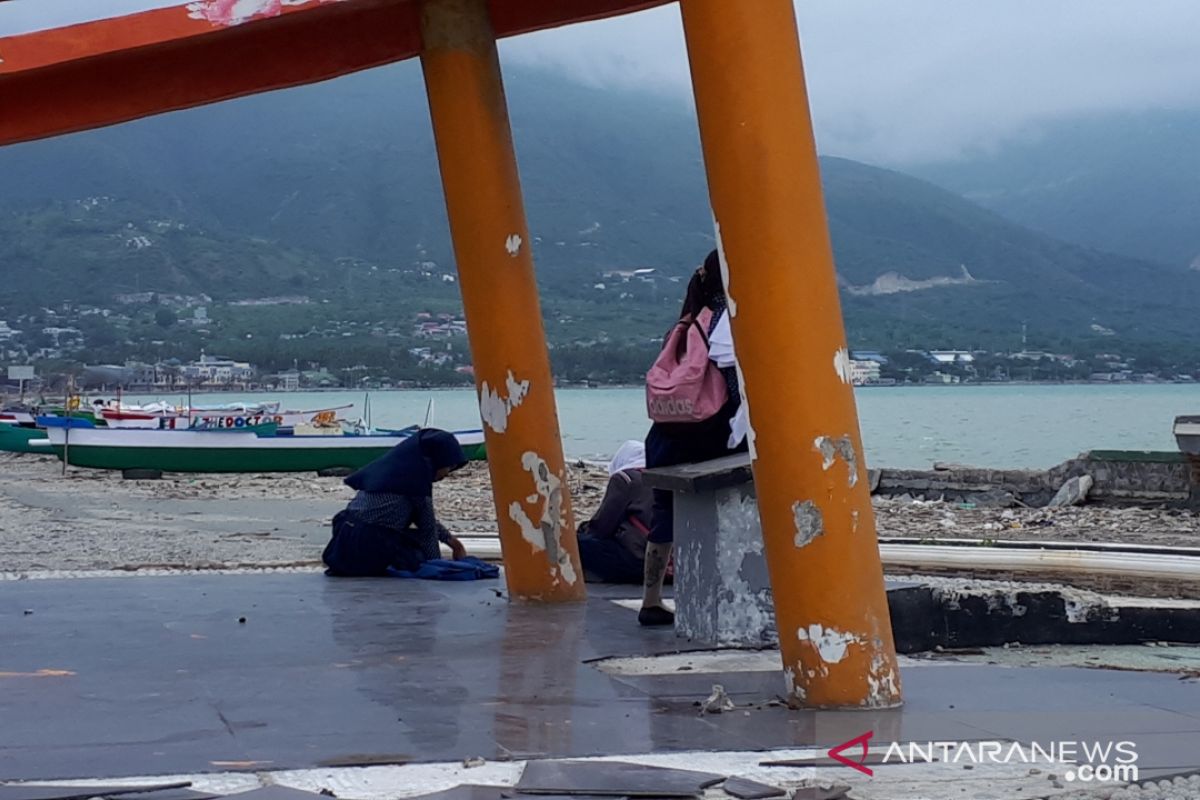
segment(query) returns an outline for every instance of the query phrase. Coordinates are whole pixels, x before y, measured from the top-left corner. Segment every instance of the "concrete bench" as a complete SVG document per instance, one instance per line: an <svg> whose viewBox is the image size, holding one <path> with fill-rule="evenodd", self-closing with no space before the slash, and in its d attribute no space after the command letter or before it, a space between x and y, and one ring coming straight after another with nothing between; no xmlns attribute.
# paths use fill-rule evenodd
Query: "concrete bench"
<svg viewBox="0 0 1200 800"><path fill-rule="evenodd" d="M778 642L773 604L749 455L741 454L701 463L645 470L644 481L653 488L670 491L674 497L676 634L706 646L763 647Z"/></svg>

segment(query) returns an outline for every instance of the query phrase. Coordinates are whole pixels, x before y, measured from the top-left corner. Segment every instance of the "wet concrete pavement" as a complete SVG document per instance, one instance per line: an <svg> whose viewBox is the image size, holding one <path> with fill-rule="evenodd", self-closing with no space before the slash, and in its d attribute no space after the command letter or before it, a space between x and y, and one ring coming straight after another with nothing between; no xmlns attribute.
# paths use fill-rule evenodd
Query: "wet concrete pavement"
<svg viewBox="0 0 1200 800"><path fill-rule="evenodd" d="M633 612L610 601L633 591L596 588L587 604L553 608L513 605L497 595L500 583L444 584L397 580L333 580L314 573L17 581L0 587L0 780L205 772L226 769L276 769L393 761L451 761L478 755L490 759L697 750L754 750L840 743L871 729L877 741L1127 739L1137 742L1143 771L1200 767L1200 684L1169 675L1063 668L1016 669L996 666L925 664L904 669L905 708L888 712L813 713L762 705L781 692L781 675L765 672L607 676L588 662L608 656L657 654L690 648L667 631L639 629ZM722 683L740 707L731 714L699 716L696 705L716 683Z"/></svg>

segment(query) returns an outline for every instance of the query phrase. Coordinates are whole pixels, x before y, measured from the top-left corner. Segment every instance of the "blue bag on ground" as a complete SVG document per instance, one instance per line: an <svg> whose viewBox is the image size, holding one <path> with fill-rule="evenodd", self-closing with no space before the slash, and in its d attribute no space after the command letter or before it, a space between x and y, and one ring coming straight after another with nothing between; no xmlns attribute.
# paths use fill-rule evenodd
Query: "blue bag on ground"
<svg viewBox="0 0 1200 800"><path fill-rule="evenodd" d="M388 574L394 577L446 581L470 581L484 579L494 579L499 577L499 567L471 556L468 556L461 560L434 559L423 562L416 570L400 570L393 568L388 568Z"/></svg>

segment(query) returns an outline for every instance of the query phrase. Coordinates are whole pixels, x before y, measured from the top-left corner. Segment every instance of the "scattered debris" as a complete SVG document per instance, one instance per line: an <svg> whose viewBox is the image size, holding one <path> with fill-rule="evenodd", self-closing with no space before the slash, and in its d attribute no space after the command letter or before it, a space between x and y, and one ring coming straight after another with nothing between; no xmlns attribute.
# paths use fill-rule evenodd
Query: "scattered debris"
<svg viewBox="0 0 1200 800"><path fill-rule="evenodd" d="M518 793L527 794L626 797L695 797L708 787L724 781L726 776L710 773L655 767L623 762L549 761L532 761L527 764L515 789Z"/></svg>
<svg viewBox="0 0 1200 800"><path fill-rule="evenodd" d="M722 788L726 793L742 800L765 800L769 798L780 797L787 794L783 789L741 777L731 777L724 782Z"/></svg>
<svg viewBox="0 0 1200 800"><path fill-rule="evenodd" d="M486 765L487 761L482 757L469 757L463 760L463 767L468 769L481 767Z"/></svg>
<svg viewBox="0 0 1200 800"><path fill-rule="evenodd" d="M792 795L791 800L854 800L849 794L851 787L846 785L836 784L821 784L813 786L798 788Z"/></svg>
<svg viewBox="0 0 1200 800"><path fill-rule="evenodd" d="M321 549L327 540L328 519L354 495L339 477L318 478L302 474L165 475L158 481L122 481L119 471L77 470L68 481L60 481L61 462L52 456L0 453L0 529L5 529L8 574L47 570L292 568L320 566ZM974 499L975 508L961 508L958 502L915 500L911 497L873 497L878 535L935 541L941 538L1114 542L1195 547L1200 514L1180 509L1085 506L1054 508L991 508ZM438 485L435 497L438 517L450 528L486 536L496 534L496 519L487 464L473 463ZM601 502L608 479L607 468L585 465L571 468L567 477L577 518L591 517ZM304 530L325 535L212 537L211 517L197 511L197 502L220 498L231 532L260 533L273 530ZM259 519L262 502L287 501L287 513L266 523ZM27 503L25 493L34 482L45 497L36 504ZM154 504L152 515L138 510L142 504ZM873 485L878 473L872 469L870 479Z"/></svg>
<svg viewBox="0 0 1200 800"><path fill-rule="evenodd" d="M719 684L714 684L712 688L712 693L700 704L701 714L706 713L717 714L732 711L736 708L735 704L726 692L723 686Z"/></svg>
<svg viewBox="0 0 1200 800"><path fill-rule="evenodd" d="M970 505L974 508L1009 508L1018 505L1019 501L1013 493L1003 490L996 489L984 492L980 492L972 496Z"/></svg>
<svg viewBox="0 0 1200 800"><path fill-rule="evenodd" d="M1089 505L1049 508L960 508L958 503L875 497L873 501L880 538L899 538L919 540L932 544L943 538L981 540L1132 543L1157 546L1198 547L1197 532L1200 528L1200 516L1191 511L1177 509L1103 506ZM955 524L942 526L942 519Z"/></svg>
<svg viewBox="0 0 1200 800"><path fill-rule="evenodd" d="M1084 503L1094 483L1093 477L1086 474L1069 479L1064 483L1049 504L1050 507L1076 506Z"/></svg>

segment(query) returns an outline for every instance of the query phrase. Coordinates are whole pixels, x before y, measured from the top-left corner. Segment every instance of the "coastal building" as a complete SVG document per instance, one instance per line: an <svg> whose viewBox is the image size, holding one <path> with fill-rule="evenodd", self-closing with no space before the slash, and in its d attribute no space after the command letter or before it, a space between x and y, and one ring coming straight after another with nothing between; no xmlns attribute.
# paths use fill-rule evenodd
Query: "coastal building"
<svg viewBox="0 0 1200 800"><path fill-rule="evenodd" d="M183 366L181 373L188 385L217 388L224 388L238 386L245 386L251 382L258 370L248 362L239 362L228 358L207 355L202 352L199 359Z"/></svg>
<svg viewBox="0 0 1200 800"><path fill-rule="evenodd" d="M169 387L173 385L173 379L177 377L178 370L171 371L162 364L147 364L139 362L127 361L125 365L125 370L129 385L143 387Z"/></svg>
<svg viewBox="0 0 1200 800"><path fill-rule="evenodd" d="M881 377L880 371L881 367L880 363L872 360L859 360L855 359L850 361L850 372L852 384L858 386L879 382Z"/></svg>
<svg viewBox="0 0 1200 800"><path fill-rule="evenodd" d="M885 365L889 363L889 359L878 351L872 350L853 350L851 354L852 359L858 361L869 361L874 362L880 365Z"/></svg>
<svg viewBox="0 0 1200 800"><path fill-rule="evenodd" d="M290 392L299 391L301 384L301 373L296 369L290 369L271 375L266 375L262 377L262 384L277 391Z"/></svg>
<svg viewBox="0 0 1200 800"><path fill-rule="evenodd" d="M466 321L462 319L456 319L447 315L443 315L436 320L431 319L418 322L414 327L413 331L415 336L426 339L437 338L450 338L466 335L467 331Z"/></svg>
<svg viewBox="0 0 1200 800"><path fill-rule="evenodd" d="M73 343L81 343L83 339L83 334L79 329L72 327L67 327L47 326L42 329L43 334L52 338L54 342L55 347L61 347Z"/></svg>
<svg viewBox="0 0 1200 800"><path fill-rule="evenodd" d="M927 355L931 362L938 365L962 365L974 363L975 357L972 352L963 350L930 350Z"/></svg>

